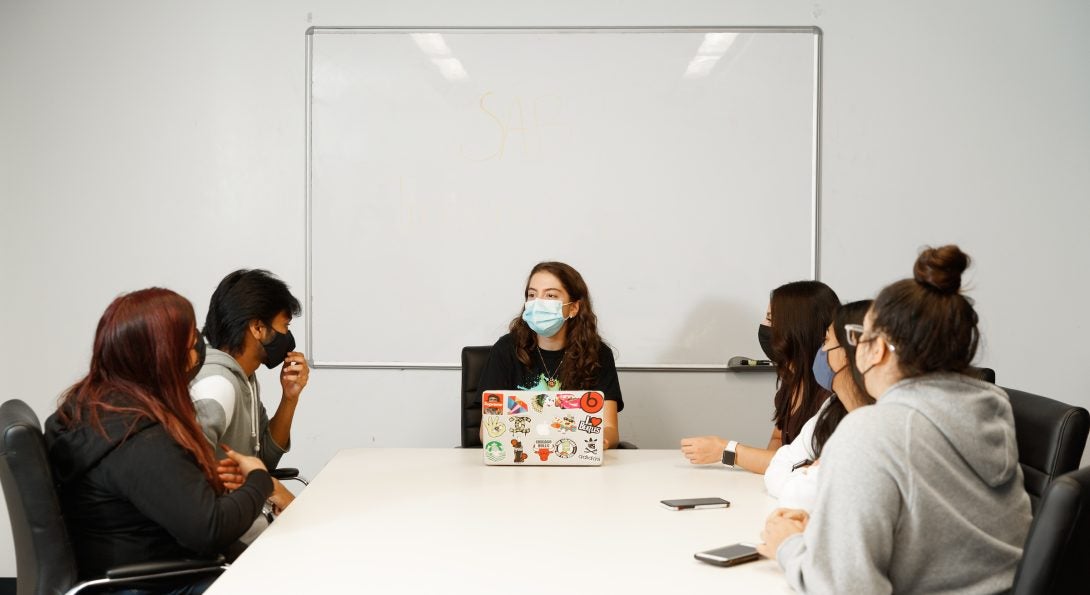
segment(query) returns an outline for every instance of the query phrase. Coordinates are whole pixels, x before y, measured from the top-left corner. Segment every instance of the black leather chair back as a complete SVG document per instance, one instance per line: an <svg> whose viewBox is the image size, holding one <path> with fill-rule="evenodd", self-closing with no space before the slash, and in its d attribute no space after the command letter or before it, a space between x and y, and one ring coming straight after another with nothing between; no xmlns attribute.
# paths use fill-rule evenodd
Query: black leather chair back
<svg viewBox="0 0 1090 595"><path fill-rule="evenodd" d="M462 432L461 441L461 447L481 447L482 443L480 439L480 427L482 419L481 400L481 392L486 388L477 386L479 379L490 354L491 346L469 346L463 348L461 356L461 383L462 399L461 428Z"/></svg>
<svg viewBox="0 0 1090 595"><path fill-rule="evenodd" d="M970 368L966 373L971 376L984 381L994 384L996 381L995 371L990 368Z"/></svg>
<svg viewBox="0 0 1090 595"><path fill-rule="evenodd" d="M1037 510L1040 498L1053 480L1064 474L1078 469L1090 428L1090 414L1087 410L1027 392L1005 388L1009 396L1013 412L1020 462L1022 467L1026 489L1029 494L1034 512Z"/></svg>
<svg viewBox="0 0 1090 595"><path fill-rule="evenodd" d="M0 430L2 437L0 444L0 478L12 527L17 565L17 595L59 595L77 582L77 571L74 554L55 489L40 424L33 410L21 400L10 400L0 405Z"/></svg>
<svg viewBox="0 0 1090 595"><path fill-rule="evenodd" d="M1032 523L1015 579L1012 594L1020 595L1086 593L1090 584L1090 501L1090 466L1061 476L1050 484L1041 500L1040 507Z"/></svg>

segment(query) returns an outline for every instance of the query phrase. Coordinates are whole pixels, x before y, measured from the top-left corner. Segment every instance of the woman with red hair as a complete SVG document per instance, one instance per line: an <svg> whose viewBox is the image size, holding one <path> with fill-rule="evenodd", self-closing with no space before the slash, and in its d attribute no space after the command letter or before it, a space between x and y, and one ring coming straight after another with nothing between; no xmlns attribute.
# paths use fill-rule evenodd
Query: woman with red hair
<svg viewBox="0 0 1090 595"><path fill-rule="evenodd" d="M73 544L81 578L100 577L108 568L135 563L236 553L233 546L262 510L265 500L274 495L273 482L260 459L228 452L245 481L227 494L213 452L197 423L187 384L203 358L203 343L198 337L192 304L171 290L152 288L121 295L110 304L97 325L89 373L64 394L57 410L46 422L46 440L66 522ZM177 593L199 593L212 582L206 577L199 583L169 585Z"/></svg>

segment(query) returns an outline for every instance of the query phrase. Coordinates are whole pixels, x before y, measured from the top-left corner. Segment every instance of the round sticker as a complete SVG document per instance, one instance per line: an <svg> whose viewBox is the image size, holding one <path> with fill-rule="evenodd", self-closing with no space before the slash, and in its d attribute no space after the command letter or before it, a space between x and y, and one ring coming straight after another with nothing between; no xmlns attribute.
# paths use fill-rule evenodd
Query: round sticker
<svg viewBox="0 0 1090 595"><path fill-rule="evenodd" d="M503 460L504 456L504 450L502 444L497 441L491 441L486 444L484 448L486 456L490 461L497 462Z"/></svg>
<svg viewBox="0 0 1090 595"><path fill-rule="evenodd" d="M594 392L588 392L583 394L580 400L580 405L581 409L588 413L597 413L603 408L604 402L600 395Z"/></svg>
<svg viewBox="0 0 1090 595"><path fill-rule="evenodd" d="M561 458L569 458L575 455L577 448L575 442L569 439L565 438L556 442L554 446L554 450L557 456Z"/></svg>

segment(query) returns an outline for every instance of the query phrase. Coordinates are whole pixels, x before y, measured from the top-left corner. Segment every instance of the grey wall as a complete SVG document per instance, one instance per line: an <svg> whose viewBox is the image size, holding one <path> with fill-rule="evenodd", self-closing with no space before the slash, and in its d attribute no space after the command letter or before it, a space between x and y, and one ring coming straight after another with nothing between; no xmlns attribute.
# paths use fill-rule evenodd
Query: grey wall
<svg viewBox="0 0 1090 595"><path fill-rule="evenodd" d="M218 278L235 267L268 267L301 291L304 283L303 241L304 31L309 25L816 25L825 29L825 102L821 276L847 300L871 296L885 283L908 274L919 246L957 241L977 260L967 283L982 316L985 344L979 360L997 369L1001 383L1090 407L1081 367L1090 359L1086 307L1090 211L1090 36L1090 4L1080 1L834 2L522 2L477 0L462 2L249 1L245 2L7 2L0 4L0 306L4 318L0 357L7 367L0 398L23 397L44 417L61 391L85 370L96 318L117 293L155 284L174 288L194 301L200 318ZM296 420L290 464L313 476L338 449L359 446L450 446L457 443L456 371L319 371L314 372ZM646 447L672 447L682 435L713 432L755 443L768 438L771 376L627 373L621 376L628 405L621 419L623 437ZM14 550L0 538L0 576L15 575ZM776 243L775 213L768 213L767 243ZM447 414L419 415L425 404L445 408ZM660 296L655 307L670 308L669 296Z"/></svg>

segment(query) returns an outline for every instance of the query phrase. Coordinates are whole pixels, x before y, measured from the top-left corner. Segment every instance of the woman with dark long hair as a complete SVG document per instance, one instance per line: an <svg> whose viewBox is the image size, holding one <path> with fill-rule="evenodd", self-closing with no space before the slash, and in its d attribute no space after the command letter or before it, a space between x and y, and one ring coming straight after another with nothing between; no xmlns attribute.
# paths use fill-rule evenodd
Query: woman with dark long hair
<svg viewBox="0 0 1090 595"><path fill-rule="evenodd" d="M824 447L813 514L797 509L778 509L768 518L759 552L779 562L791 587L801 592L832 593L999 593L1011 589L1032 518L1019 459L1012 411L1008 395L998 386L974 378L970 369L979 341L978 318L971 301L961 292L961 278L970 258L955 245L924 249L917 259L912 276L882 289L861 324L847 328L846 342L857 346L855 358L867 392L878 399L875 405L862 408L845 417Z"/></svg>
<svg viewBox="0 0 1090 595"><path fill-rule="evenodd" d="M681 441L681 451L692 464L722 463L743 468L756 473L764 473L777 448L796 439L805 421L814 416L831 393L818 384L812 373L813 359L820 348L839 302L835 291L819 281L799 281L780 286L772 292L765 319L758 328L758 339L770 360L776 364L777 388L774 399L774 428L767 447L751 446L716 436L687 437Z"/></svg>
<svg viewBox="0 0 1090 595"><path fill-rule="evenodd" d="M109 568L142 562L230 554L237 539L248 529L273 491L273 482L260 459L228 452L242 478L236 490L226 493L214 454L197 423L187 384L203 358L203 342L199 339L191 303L171 290L152 288L121 295L108 306L97 326L89 372L63 395L57 411L46 420L46 439L62 506L75 551L80 578L98 578ZM212 581L206 577L195 584L171 584L177 593L199 593Z"/></svg>
<svg viewBox="0 0 1090 595"><path fill-rule="evenodd" d="M848 413L858 408L876 402L862 387L862 378L854 364L856 346L847 342L846 325L861 324L872 302L868 299L849 303L838 308L832 324L828 327L824 343L815 356L813 370L816 381L824 388L832 392L817 414L804 424L795 440L777 450L765 473L764 480L768 494L781 499L781 505L809 510L815 489L820 456L824 446L836 428Z"/></svg>
<svg viewBox="0 0 1090 595"><path fill-rule="evenodd" d="M587 285L578 271L562 262L541 262L532 268L525 287L523 312L509 323L509 333L500 338L493 346L479 382L480 388L488 390L597 390L603 393L606 401L602 411L604 448L616 447L619 441L618 414L624 407L613 352L598 334L597 321Z"/></svg>

